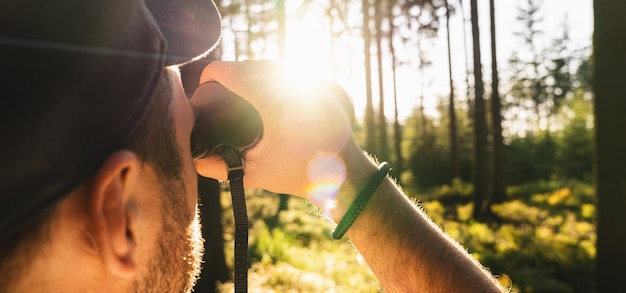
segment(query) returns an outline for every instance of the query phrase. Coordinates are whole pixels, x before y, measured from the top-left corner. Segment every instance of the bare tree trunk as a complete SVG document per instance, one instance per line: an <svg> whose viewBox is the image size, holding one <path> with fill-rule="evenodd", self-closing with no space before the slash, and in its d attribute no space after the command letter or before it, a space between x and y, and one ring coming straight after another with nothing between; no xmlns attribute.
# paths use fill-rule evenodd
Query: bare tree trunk
<svg viewBox="0 0 626 293"><path fill-rule="evenodd" d="M202 235L205 240L204 247L203 265L200 276L194 289L194 292L202 293L217 292L216 282L226 282L230 277L230 273L225 261L223 232L222 219L222 207L220 203L220 188L219 183L215 180L198 176L198 187L201 204L199 206L201 216L202 228Z"/></svg>
<svg viewBox="0 0 626 293"><path fill-rule="evenodd" d="M491 150L492 154L491 177L491 186L489 199L489 205L492 203L503 203L506 197L506 192L504 162L504 146L502 129L501 102L499 92L499 83L496 48L496 38L495 15L494 0L490 0L490 14L491 36L492 81L491 112L492 121L491 125L492 131Z"/></svg>
<svg viewBox="0 0 626 293"><path fill-rule="evenodd" d="M469 63L468 65L469 58L467 54L467 43L466 24L466 20L465 16L463 0L459 0L460 7L462 16L462 23L463 43L465 62L465 67L466 75L465 73L466 94L466 98L468 106L469 112L469 117L473 117L473 102L471 98L471 87L469 81L470 72L469 67Z"/></svg>
<svg viewBox="0 0 626 293"><path fill-rule="evenodd" d="M331 51L330 56L331 60L331 80L335 81L336 75L335 69L336 65L335 55L337 36L334 30L335 22L336 20L332 12L336 9L336 5L334 0L329 0L329 7L326 12L330 22L329 28L330 34L330 47Z"/></svg>
<svg viewBox="0 0 626 293"><path fill-rule="evenodd" d="M250 24L251 20L253 19L251 13L250 5L248 3L246 11L245 10L247 22L246 26L247 26L246 36L246 40L245 44L246 44L245 50L245 54L249 59L252 55L253 57L252 44L252 37L253 33L252 31L252 27Z"/></svg>
<svg viewBox="0 0 626 293"><path fill-rule="evenodd" d="M459 0L460 11L462 15L462 23L463 45L464 58L465 72L465 100L467 104L467 109L468 119L465 120L467 125L466 126L473 130L473 126L474 106L470 82L470 67L468 53L467 31L466 28L467 21L464 6L464 0ZM469 154L464 151L463 153L471 158L473 155L470 149ZM470 177L472 179L474 170L470 168L469 173Z"/></svg>
<svg viewBox="0 0 626 293"><path fill-rule="evenodd" d="M237 61L239 60L241 54L239 45L237 43L239 32L234 29L231 29L235 39L234 50L234 60ZM230 16L229 19L230 27L232 28L236 27L233 25L234 21L234 17Z"/></svg>
<svg viewBox="0 0 626 293"><path fill-rule="evenodd" d="M427 124L427 120L425 114L425 101L424 92L425 84L422 77L421 87L421 91L419 99L420 103L419 104L419 111L421 122L421 128L422 144L425 140L426 142L428 131Z"/></svg>
<svg viewBox="0 0 626 293"><path fill-rule="evenodd" d="M369 0L362 0L363 25L362 30L364 45L365 84L366 88L366 106L364 118L365 119L366 137L366 147L369 152L376 153L376 136L372 95L371 66L371 54L370 50L371 42L370 19L370 4Z"/></svg>
<svg viewBox="0 0 626 293"><path fill-rule="evenodd" d="M388 139L386 117L385 117L384 94L383 70L382 51L382 40L383 36L382 29L382 22L383 18L382 7L382 0L375 0L374 12L376 35L375 36L377 64L379 96L378 115L378 146L377 153L381 158L385 159L389 157L389 151L387 139Z"/></svg>
<svg viewBox="0 0 626 293"><path fill-rule="evenodd" d="M471 16L473 43L474 71L475 85L474 110L474 172L473 176L474 194L474 204L473 215L475 219L482 220L485 212L484 205L488 192L488 185L489 181L488 174L489 169L487 135L487 128L484 95L484 87L482 77L482 68L480 46L480 41L478 21L477 0L471 0Z"/></svg>
<svg viewBox="0 0 626 293"><path fill-rule="evenodd" d="M276 0L276 12L278 28L278 34L279 52L280 60L283 61L285 60L287 52L286 45L286 27L285 4L285 0Z"/></svg>
<svg viewBox="0 0 626 293"><path fill-rule="evenodd" d="M401 180L401 176L403 171L403 164L404 164L402 152L402 132L398 116L397 86L396 71L396 63L395 48L393 44L393 36L395 29L392 19L391 13L389 10L389 17L388 17L390 26L389 35L388 33L389 44L388 44L391 56L393 87L394 109L394 145L396 157L396 162L393 170L395 177L399 184L402 184Z"/></svg>
<svg viewBox="0 0 626 293"><path fill-rule="evenodd" d="M595 25L593 42L594 68L595 112L595 183L597 198L597 246L595 288L597 292L612 292L616 283L620 283L626 270L626 230L623 225L626 221L626 186L624 179L626 175L626 137L619 126L626 125L626 115L622 112L626 107L626 84L624 80L626 73L626 20L621 12L626 11L626 2L622 0L593 0Z"/></svg>
<svg viewBox="0 0 626 293"><path fill-rule="evenodd" d="M452 66L450 32L450 8L447 0L444 1L446 8L446 19L447 39L448 59L449 81L450 90L449 97L449 106L448 104L449 123L450 147L451 171L450 169L451 178L455 178L460 176L460 166L458 158L457 122L455 108L454 81L453 83Z"/></svg>

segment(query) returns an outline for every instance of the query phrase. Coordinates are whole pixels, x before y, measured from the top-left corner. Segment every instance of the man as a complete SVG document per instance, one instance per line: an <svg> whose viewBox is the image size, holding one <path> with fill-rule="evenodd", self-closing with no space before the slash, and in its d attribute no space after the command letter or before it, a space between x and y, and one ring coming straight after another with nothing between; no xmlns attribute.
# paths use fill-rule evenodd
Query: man
<svg viewBox="0 0 626 293"><path fill-rule="evenodd" d="M197 214L196 173L225 181L226 166L218 156L192 161L189 141L195 118L193 107L186 98L176 66L208 52L219 39L219 17L213 4L202 0L186 1L92 0L40 1L18 0L0 5L0 76L5 94L0 112L2 148L0 162L0 292L190 292L200 267L201 244ZM216 81L249 100L263 117L264 134L258 145L248 151L245 158L245 186L304 197L328 210L330 219L340 223L362 188L378 176L381 181L370 187L371 198L347 227L347 233L388 292L499 292L495 279L411 203L396 186L357 145L350 134L350 125L340 102L331 98L309 99L311 103L296 103L292 97L303 92L285 91L280 82L280 67L268 61L213 62L204 69L199 82ZM328 169L322 176L339 174L338 197L317 197L310 166L320 158L334 158L340 167Z"/></svg>

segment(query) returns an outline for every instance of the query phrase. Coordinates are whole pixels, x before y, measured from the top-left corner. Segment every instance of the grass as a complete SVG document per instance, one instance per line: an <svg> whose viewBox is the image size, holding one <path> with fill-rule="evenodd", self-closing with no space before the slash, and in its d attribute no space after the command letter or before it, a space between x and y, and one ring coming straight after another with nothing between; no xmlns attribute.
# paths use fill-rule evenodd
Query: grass
<svg viewBox="0 0 626 293"><path fill-rule="evenodd" d="M249 235L249 247L250 267L248 272L249 288L255 292L373 292L383 292L379 283L354 246L347 240L333 240L330 235L334 225L320 215L318 210L302 199L290 197L288 201L288 209L280 213L275 228L269 228L273 223L279 200L278 196L271 193L254 190L246 190L248 210L251 225ZM233 241L232 215L229 193L222 193L222 203L224 210L226 256L228 265L232 268L233 256ZM234 292L233 283L228 282L219 285L220 292Z"/></svg>
<svg viewBox="0 0 626 293"><path fill-rule="evenodd" d="M453 238L460 242L476 258L496 275L501 275L504 282L511 282L510 292L593 292L593 279L595 251L595 204L593 198L593 190L588 183L572 181L554 182L539 182L509 188L509 201L493 206L493 212L502 220L497 223L479 223L472 219L471 187L468 183L454 182L452 186L443 186L427 194L419 194L420 203L429 215ZM379 283L356 249L346 240L332 240L330 233L335 226L319 214L318 210L304 200L293 197L289 197L288 208L275 217L280 197L273 194L257 190L247 190L249 219L251 220L249 286L255 292L384 292ZM224 209L224 220L227 263L232 267L233 256L232 213L230 209L230 195L224 191L222 201ZM233 283L220 284L220 292L233 292Z"/></svg>

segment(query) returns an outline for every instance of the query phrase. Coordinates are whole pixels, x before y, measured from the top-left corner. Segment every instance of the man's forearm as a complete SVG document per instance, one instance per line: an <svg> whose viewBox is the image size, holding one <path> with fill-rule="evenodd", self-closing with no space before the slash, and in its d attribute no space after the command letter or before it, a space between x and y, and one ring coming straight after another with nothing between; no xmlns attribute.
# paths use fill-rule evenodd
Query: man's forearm
<svg viewBox="0 0 626 293"><path fill-rule="evenodd" d="M386 178L378 187L370 201L346 234L366 260L387 292L501 292L496 280L455 241L445 234L427 215L408 199L391 179ZM351 184L352 180L359 182L354 186L363 184L363 177L376 171L373 162L361 162L372 166L364 165L358 166L358 178L349 178L347 184Z"/></svg>

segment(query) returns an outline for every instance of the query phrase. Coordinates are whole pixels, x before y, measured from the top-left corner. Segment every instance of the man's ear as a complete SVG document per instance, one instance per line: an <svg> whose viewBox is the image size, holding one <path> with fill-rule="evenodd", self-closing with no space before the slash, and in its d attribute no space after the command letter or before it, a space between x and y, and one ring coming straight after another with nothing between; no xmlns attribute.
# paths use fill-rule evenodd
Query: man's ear
<svg viewBox="0 0 626 293"><path fill-rule="evenodd" d="M137 216L132 196L138 183L140 168L139 158L133 152L126 150L120 150L110 155L100 167L96 173L90 193L89 211L97 250L100 255L106 270L115 275L126 278L132 278L136 271L136 261L135 257L136 245L132 222Z"/></svg>

